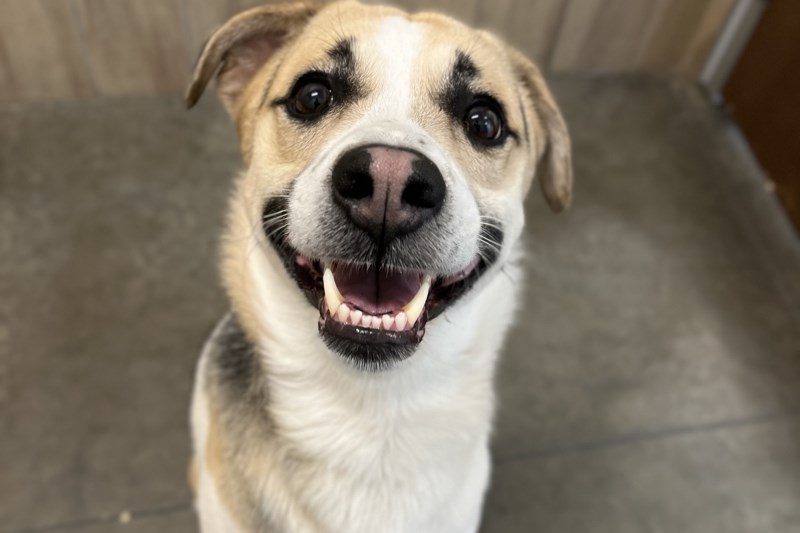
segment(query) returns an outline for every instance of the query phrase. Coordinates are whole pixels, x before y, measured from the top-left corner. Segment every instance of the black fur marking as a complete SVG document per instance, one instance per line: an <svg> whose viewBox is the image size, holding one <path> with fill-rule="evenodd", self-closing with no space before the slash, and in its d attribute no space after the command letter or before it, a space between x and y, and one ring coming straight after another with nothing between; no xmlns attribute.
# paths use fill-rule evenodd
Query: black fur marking
<svg viewBox="0 0 800 533"><path fill-rule="evenodd" d="M286 107L288 116L294 121L301 125L313 125L331 112L353 103L365 95L365 84L358 72L353 45L353 38L340 41L326 53L332 64L327 68L313 69L298 76L295 80L288 94L272 103L273 107ZM290 111L297 93L303 86L311 81L320 82L328 86L331 91L332 99L329 109L325 113L306 118L295 117Z"/></svg>
<svg viewBox="0 0 800 533"><path fill-rule="evenodd" d="M481 77L481 72L470 57L464 51L458 51L453 67L443 89L439 94L438 101L440 108L447 113L459 128L463 128L467 111L475 104L487 105L497 113L503 123L504 133L518 141L518 134L507 125L505 108L496 96L490 93L476 89L475 82ZM470 141L476 149L489 149L503 144L504 138L498 142L487 145L469 137Z"/></svg>
<svg viewBox="0 0 800 533"><path fill-rule="evenodd" d="M457 51L456 59L449 77L443 90L439 96L439 105L451 117L461 123L465 113L475 94L472 88L472 83L480 76L480 72L470 57L462 51Z"/></svg>
<svg viewBox="0 0 800 533"><path fill-rule="evenodd" d="M334 103L337 105L346 105L351 103L363 95L364 91L364 84L358 75L355 56L353 49L354 42L352 38L339 41L328 53L334 64L331 74L334 85L335 95L337 99Z"/></svg>
<svg viewBox="0 0 800 533"><path fill-rule="evenodd" d="M216 379L222 393L229 397L229 400L238 402L248 398L261 400L263 395L259 387L261 372L258 356L252 344L246 336L234 314L230 313L224 320L224 322L213 339L213 346L210 356L209 365L213 368Z"/></svg>

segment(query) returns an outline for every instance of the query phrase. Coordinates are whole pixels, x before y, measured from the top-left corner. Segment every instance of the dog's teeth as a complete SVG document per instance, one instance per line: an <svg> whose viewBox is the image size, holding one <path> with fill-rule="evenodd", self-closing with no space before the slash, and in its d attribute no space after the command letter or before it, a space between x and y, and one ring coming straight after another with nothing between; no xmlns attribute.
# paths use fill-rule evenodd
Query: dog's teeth
<svg viewBox="0 0 800 533"><path fill-rule="evenodd" d="M382 325L383 329L387 331L391 331L394 323L394 318L390 315L386 314L382 316Z"/></svg>
<svg viewBox="0 0 800 533"><path fill-rule="evenodd" d="M407 315L404 312L400 312L395 318L396 331L404 331L406 327L408 319Z"/></svg>
<svg viewBox="0 0 800 533"><path fill-rule="evenodd" d="M344 299L338 289L335 282L334 276L329 264L326 263L323 276L323 282L325 298L328 309L332 318L342 304Z"/></svg>
<svg viewBox="0 0 800 533"><path fill-rule="evenodd" d="M369 315L363 315L361 318L361 325L364 327L370 327L372 322L372 317Z"/></svg>
<svg viewBox="0 0 800 533"><path fill-rule="evenodd" d="M350 312L350 320L351 324L355 325L359 325L361 321L363 313L359 310L355 309Z"/></svg>
<svg viewBox="0 0 800 533"><path fill-rule="evenodd" d="M348 306L343 302L339 307L337 313L337 317L339 322L346 324L348 319L350 315L350 310Z"/></svg>
<svg viewBox="0 0 800 533"><path fill-rule="evenodd" d="M411 301L403 307L403 310L407 316L409 326L413 327L423 311L427 299L431 284L431 275L425 275L420 288L417 293Z"/></svg>
<svg viewBox="0 0 800 533"><path fill-rule="evenodd" d="M372 316L370 326L374 329L380 329L381 325L382 322L380 317Z"/></svg>

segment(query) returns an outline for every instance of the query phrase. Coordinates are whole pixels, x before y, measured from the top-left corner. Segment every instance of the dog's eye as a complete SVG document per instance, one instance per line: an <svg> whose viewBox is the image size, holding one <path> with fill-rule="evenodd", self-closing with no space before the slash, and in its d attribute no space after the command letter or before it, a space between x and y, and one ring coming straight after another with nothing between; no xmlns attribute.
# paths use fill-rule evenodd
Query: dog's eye
<svg viewBox="0 0 800 533"><path fill-rule="evenodd" d="M503 122L500 115L493 107L481 103L470 107L465 115L464 120L465 125L468 135L476 142L486 145L495 145L501 143L505 136L505 130Z"/></svg>
<svg viewBox="0 0 800 533"><path fill-rule="evenodd" d="M321 81L310 81L299 87L296 91L290 108L294 115L300 118L312 118L320 115L326 111L330 104L332 99L332 95L330 87Z"/></svg>

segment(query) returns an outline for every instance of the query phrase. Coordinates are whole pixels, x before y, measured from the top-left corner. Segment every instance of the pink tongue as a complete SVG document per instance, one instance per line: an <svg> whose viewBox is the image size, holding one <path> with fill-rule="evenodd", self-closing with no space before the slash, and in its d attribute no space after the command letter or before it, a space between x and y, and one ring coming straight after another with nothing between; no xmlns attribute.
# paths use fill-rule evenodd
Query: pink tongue
<svg viewBox="0 0 800 533"><path fill-rule="evenodd" d="M357 308L366 313L373 315L387 314L397 312L415 296L421 285L421 277L420 273L408 272L399 273L360 266L339 265L334 268L334 278L338 288L346 303Z"/></svg>

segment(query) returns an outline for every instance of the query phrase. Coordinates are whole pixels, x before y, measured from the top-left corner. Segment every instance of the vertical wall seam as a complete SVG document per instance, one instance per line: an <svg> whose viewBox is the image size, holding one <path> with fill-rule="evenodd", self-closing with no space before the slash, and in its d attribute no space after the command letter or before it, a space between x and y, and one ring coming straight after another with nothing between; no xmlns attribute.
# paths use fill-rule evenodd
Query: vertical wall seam
<svg viewBox="0 0 800 533"><path fill-rule="evenodd" d="M556 18L554 31L552 33L552 37L548 46L544 54L543 53L544 62L543 69L548 73L553 70L553 63L557 48L562 36L566 22L567 13L570 6L571 6L572 0L562 0L561 8L558 13Z"/></svg>
<svg viewBox="0 0 800 533"><path fill-rule="evenodd" d="M79 8L77 4L78 0L58 0L67 2L68 7L73 26L75 27L78 35L78 43L81 57L86 78L88 81L90 93L88 96L95 97L100 95L98 85L94 73L88 41L88 31L80 16Z"/></svg>

